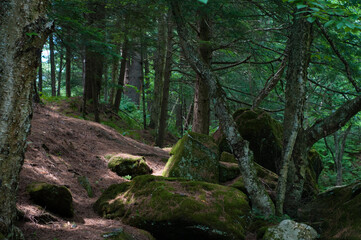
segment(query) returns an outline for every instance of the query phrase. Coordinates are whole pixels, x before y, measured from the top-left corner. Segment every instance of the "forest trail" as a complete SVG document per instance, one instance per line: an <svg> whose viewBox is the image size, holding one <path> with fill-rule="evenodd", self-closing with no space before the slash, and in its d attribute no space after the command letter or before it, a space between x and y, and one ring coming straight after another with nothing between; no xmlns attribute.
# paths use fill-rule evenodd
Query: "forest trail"
<svg viewBox="0 0 361 240"><path fill-rule="evenodd" d="M169 156L167 151L147 145L121 135L112 128L93 122L65 116L48 107L35 105L32 123L31 134L28 139L28 144L23 167L20 177L17 206L25 215L25 219L18 223L28 240L59 240L104 239L101 235L121 228L137 237L137 231L129 226L122 225L119 221L100 218L93 212L92 205L109 185L126 181L108 169L106 155L112 155L120 153L140 156L144 156L148 164L153 170L153 175L160 175ZM44 216L45 212L32 203L25 189L28 183L38 181L67 186L72 194L75 215L74 219L65 220L58 218L54 219ZM94 192L94 197L88 198L86 190L78 183L77 176L87 176ZM40 216L51 221L41 225Z"/></svg>

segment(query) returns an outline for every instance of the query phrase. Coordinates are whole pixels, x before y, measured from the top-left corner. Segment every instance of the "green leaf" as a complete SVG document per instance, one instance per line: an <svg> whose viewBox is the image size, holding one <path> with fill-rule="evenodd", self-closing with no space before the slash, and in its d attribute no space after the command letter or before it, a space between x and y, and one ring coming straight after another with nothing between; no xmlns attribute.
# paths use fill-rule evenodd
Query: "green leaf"
<svg viewBox="0 0 361 240"><path fill-rule="evenodd" d="M207 4L208 0L197 0L205 4Z"/></svg>
<svg viewBox="0 0 361 240"><path fill-rule="evenodd" d="M308 7L307 5L301 4L297 4L297 9L300 9Z"/></svg>
<svg viewBox="0 0 361 240"><path fill-rule="evenodd" d="M26 33L26 35L30 37L34 36L38 36L39 34L35 32L29 32L31 33Z"/></svg>
<svg viewBox="0 0 361 240"><path fill-rule="evenodd" d="M328 26L332 25L335 21L336 20L331 20L327 22L325 22L327 23L323 26L327 28Z"/></svg>
<svg viewBox="0 0 361 240"><path fill-rule="evenodd" d="M311 23L313 23L316 19L317 18L311 16L307 18L307 21Z"/></svg>

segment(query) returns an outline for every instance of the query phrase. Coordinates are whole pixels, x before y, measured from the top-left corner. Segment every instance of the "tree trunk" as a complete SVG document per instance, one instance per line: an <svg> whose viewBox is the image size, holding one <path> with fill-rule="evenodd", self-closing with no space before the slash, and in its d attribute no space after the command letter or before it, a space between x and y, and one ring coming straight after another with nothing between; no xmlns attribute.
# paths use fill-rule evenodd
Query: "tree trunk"
<svg viewBox="0 0 361 240"><path fill-rule="evenodd" d="M142 103L143 121L143 129L146 130L147 128L146 111L147 113L146 104L145 88L146 86L145 81L144 66L144 55L146 55L147 48L144 42L142 40L141 49L141 61L142 69L141 73L142 73L141 79L142 85L141 89L142 91Z"/></svg>
<svg viewBox="0 0 361 240"><path fill-rule="evenodd" d="M159 125L159 121L161 105L163 88L164 71L166 52L166 28L167 24L166 21L166 17L164 14L158 18L158 41L157 50L154 63L154 68L155 74L154 85L153 98L151 106L151 111L150 122L149 127L157 130Z"/></svg>
<svg viewBox="0 0 361 240"><path fill-rule="evenodd" d="M70 47L66 46L66 95L68 98L71 97L71 83L70 85L71 77L71 52Z"/></svg>
<svg viewBox="0 0 361 240"><path fill-rule="evenodd" d="M58 79L58 85L57 92L57 96L60 96L61 82L63 67L63 55L64 54L60 53L60 62L59 66Z"/></svg>
<svg viewBox="0 0 361 240"><path fill-rule="evenodd" d="M307 71L310 59L310 48L312 41L312 24L308 22L303 14L296 13L288 48L290 49L288 67L286 78L286 103L284 117L284 125L282 160L282 165L278 181L276 203L276 208L277 214L282 215L283 213L283 206L287 189L288 173L291 158L298 133L302 130L303 122L304 106L306 94ZM303 173L294 180L297 181L304 181L304 175ZM299 170L303 170L303 166L300 166ZM301 164L307 164L305 161ZM299 166L294 165L298 168Z"/></svg>
<svg viewBox="0 0 361 240"><path fill-rule="evenodd" d="M335 132L333 135L334 139L335 150L334 159L337 176L336 181L336 186L341 186L343 181L342 178L342 162L345 148L346 142L347 137L351 129L352 125L350 125L347 129L340 134L337 133L339 132Z"/></svg>
<svg viewBox="0 0 361 240"><path fill-rule="evenodd" d="M128 55L128 40L126 36L125 37L122 49L122 55L121 66L118 81L118 83L116 95L114 103L114 109L117 113L119 110L124 84L124 82L126 71L126 67Z"/></svg>
<svg viewBox="0 0 361 240"><path fill-rule="evenodd" d="M210 111L210 102L208 90L204 78L203 80L199 74L197 74L195 89L194 98L194 107L193 116L192 131L208 135L209 133ZM210 20L206 13L201 13L201 18L199 22L199 41L201 42L199 47L199 51L201 58L205 65L210 65L212 56L212 51L211 46L209 42L211 39L211 35Z"/></svg>
<svg viewBox="0 0 361 240"><path fill-rule="evenodd" d="M42 49L40 49L39 52L39 57L38 55L39 60L38 75L38 91L41 92L43 91L43 78L42 61Z"/></svg>
<svg viewBox="0 0 361 240"><path fill-rule="evenodd" d="M117 88L115 87L118 74L119 61L119 57L113 56L112 61L112 77L111 75L112 82L110 91L109 104L111 107L114 103L114 101L116 90ZM119 54L120 52L120 46L118 43L115 48L116 53Z"/></svg>
<svg viewBox="0 0 361 240"><path fill-rule="evenodd" d="M134 52L132 58L131 64L129 68L129 70L127 86L125 89L125 93L124 94L133 102L138 106L139 106L140 102L140 93L142 82L142 70L141 56L139 52Z"/></svg>
<svg viewBox="0 0 361 240"><path fill-rule="evenodd" d="M171 73L172 62L173 50L173 40L172 42L173 36L173 26L171 18L171 13L170 11L167 17L167 28L168 26L167 35L166 60L165 62L163 87L161 107L159 123L158 132L156 139L156 145L161 148L163 147L164 139L166 134L167 126L167 119L168 107L169 93Z"/></svg>
<svg viewBox="0 0 361 240"><path fill-rule="evenodd" d="M216 115L220 123L226 137L227 141L231 147L233 153L238 161L242 176L252 204L252 208L260 214L267 217L272 215L276 212L274 206L269 196L266 192L264 186L259 181L256 172L254 164L250 156L249 143L240 136L235 123L231 115L228 111L225 101L225 94L220 86L216 77L211 71L208 65L205 65L198 55L196 50L192 48L192 42L187 30L185 21L179 7L179 0L171 0L171 7L176 25L181 44L185 57L194 71L204 79L209 90L210 97L213 102Z"/></svg>
<svg viewBox="0 0 361 240"><path fill-rule="evenodd" d="M39 53L50 31L50 25L46 19L45 14L48 2L43 0L24 1L22 0L3 0L0 4L0 74L0 174L0 238L9 239L23 239L21 232L14 225L15 218L17 213L16 206L16 196L19 179L19 175L23 162L27 136L30 130L30 120L32 112L31 105L31 96L33 83L36 78L36 70L39 65ZM27 36L28 32L36 32L38 36Z"/></svg>
<svg viewBox="0 0 361 240"><path fill-rule="evenodd" d="M51 90L53 98L55 95L56 97L56 83L55 68L55 64L54 47L53 34L50 34L49 39L50 56L51 72Z"/></svg>
<svg viewBox="0 0 361 240"><path fill-rule="evenodd" d="M104 102L107 102L108 101L109 91L108 75L108 64L106 63L104 67L104 76L103 74L104 78Z"/></svg>

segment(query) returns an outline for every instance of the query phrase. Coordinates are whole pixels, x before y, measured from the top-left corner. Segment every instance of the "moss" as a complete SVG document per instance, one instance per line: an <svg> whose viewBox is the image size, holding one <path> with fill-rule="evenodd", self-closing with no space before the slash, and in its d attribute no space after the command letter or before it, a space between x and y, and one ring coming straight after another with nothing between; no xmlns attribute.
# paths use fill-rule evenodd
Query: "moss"
<svg viewBox="0 0 361 240"><path fill-rule="evenodd" d="M238 162L234 156L234 155L228 152L222 152L220 159L220 162L223 162L234 163L238 164Z"/></svg>
<svg viewBox="0 0 361 240"><path fill-rule="evenodd" d="M37 204L43 207L52 212L65 217L73 217L74 215L72 201L72 197L70 191L64 186L58 186L45 183L33 183L28 185L26 189L30 196L33 201Z"/></svg>
<svg viewBox="0 0 361 240"><path fill-rule="evenodd" d="M5 237L1 232L0 234L0 240L5 240L6 238Z"/></svg>
<svg viewBox="0 0 361 240"><path fill-rule="evenodd" d="M181 139L177 143L172 149L170 153L172 156L168 161L163 172L163 176L168 177L178 177L193 180L198 180L217 183L219 179L218 152L218 147L210 136L196 133L189 132Z"/></svg>
<svg viewBox="0 0 361 240"><path fill-rule="evenodd" d="M137 240L138 238L132 234L126 232L121 228L117 228L119 229L114 229L114 231L113 232L109 232L102 235L103 238L115 240ZM143 239L151 240L155 240L154 238L149 232L139 229L140 230L136 230L136 235L139 236L139 234L142 238Z"/></svg>
<svg viewBox="0 0 361 240"><path fill-rule="evenodd" d="M103 216L114 218L121 218L124 223L150 231L157 239L164 239L164 234L169 234L166 239L194 239L198 236L209 239L243 239L250 209L247 197L241 192L236 189L209 183L196 181L188 181L183 179L179 179L150 176L140 176L135 178L125 188L125 184L114 185L107 189L94 206L95 210Z"/></svg>
<svg viewBox="0 0 361 240"><path fill-rule="evenodd" d="M220 161L219 172L220 170L219 177L220 182L226 182L234 179L240 175L240 169L237 163L221 162Z"/></svg>
<svg viewBox="0 0 361 240"><path fill-rule="evenodd" d="M110 159L108 166L112 171L117 173L120 176L124 176L128 175L132 177L134 177L140 175L148 174L152 173L152 171L150 167L146 164L144 157L134 157L136 158L117 156L115 156Z"/></svg>

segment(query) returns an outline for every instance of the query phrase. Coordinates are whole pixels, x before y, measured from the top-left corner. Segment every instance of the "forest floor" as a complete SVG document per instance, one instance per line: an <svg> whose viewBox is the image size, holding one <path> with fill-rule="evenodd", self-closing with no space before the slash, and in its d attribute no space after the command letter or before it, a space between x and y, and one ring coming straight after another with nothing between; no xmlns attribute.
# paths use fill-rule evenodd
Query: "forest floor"
<svg viewBox="0 0 361 240"><path fill-rule="evenodd" d="M27 240L59 240L104 239L104 234L121 228L125 231L133 235L138 239L143 239L137 230L129 226L122 224L120 220L112 220L101 218L93 211L92 206L106 188L112 184L128 181L108 169L107 165L108 161L105 156L119 153L145 157L147 163L153 170L153 175L161 175L162 171L169 156L169 149L162 149L153 147L124 136L110 127L90 121L68 117L56 111L55 106L48 106L35 105L32 123L31 134L28 139L28 144L23 167L21 172L17 203L17 207L24 214L24 218L18 223ZM51 216L39 207L32 203L25 187L31 182L44 182L67 186L72 193L75 216L73 219L65 219L55 216ZM94 192L94 197L90 198L85 190L78 182L78 176L87 176Z"/></svg>

